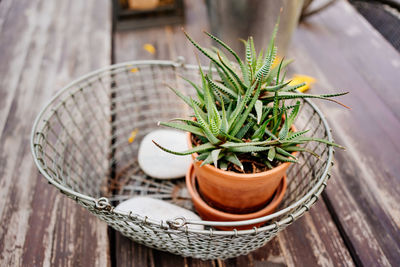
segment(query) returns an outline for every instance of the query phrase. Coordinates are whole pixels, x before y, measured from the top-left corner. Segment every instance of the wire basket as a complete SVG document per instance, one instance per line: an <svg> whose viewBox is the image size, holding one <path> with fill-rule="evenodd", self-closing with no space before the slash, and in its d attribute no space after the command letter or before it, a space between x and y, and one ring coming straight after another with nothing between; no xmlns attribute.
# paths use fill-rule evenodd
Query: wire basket
<svg viewBox="0 0 400 267"><path fill-rule="evenodd" d="M158 128L157 122L191 114L185 104L164 85L166 83L188 94L194 94L190 86L178 76L181 75L195 81L200 81L198 67L184 64L180 61L134 61L110 66L91 73L73 82L58 92L39 114L34 124L31 139L31 147L35 163L47 180L62 192L115 229L135 241L157 249L185 256L205 259L228 258L246 254L264 245L279 232L303 215L316 201L326 186L326 182L329 177L328 171L332 163L333 148L321 143L308 143L307 148L322 156L319 160L309 154L299 154L300 164L292 164L287 173L288 185L284 199L275 213L260 218L244 221L232 222L190 221L182 217L161 221L140 215L113 209L119 202L139 195L162 199L188 209L194 209L182 179L164 181L150 178L143 173L137 163L137 151L142 138L148 133ZM309 129L308 135L332 140L328 124L316 106L307 100L302 100L303 104L295 123L298 130ZM259 223L266 222L262 227L245 230L222 231L216 230L213 226L238 226ZM139 130L133 143L129 143L129 138L135 129ZM204 225L204 230L193 229L192 225Z"/></svg>

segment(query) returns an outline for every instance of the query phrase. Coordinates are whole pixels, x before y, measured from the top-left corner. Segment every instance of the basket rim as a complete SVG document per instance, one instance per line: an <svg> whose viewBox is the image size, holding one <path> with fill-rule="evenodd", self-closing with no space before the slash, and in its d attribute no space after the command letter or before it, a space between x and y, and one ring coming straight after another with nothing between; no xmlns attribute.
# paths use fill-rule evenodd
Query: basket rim
<svg viewBox="0 0 400 267"><path fill-rule="evenodd" d="M116 69L144 65L158 65L169 66L177 68L198 69L198 66L184 63L183 57L178 57L177 61L165 60L151 60L129 61L111 65L95 70L72 81L57 92L44 106L37 115L31 130L30 139L30 146L32 155L36 166L49 183L53 185L63 193L70 196L76 201L100 209L104 208L104 206L110 207L109 212L131 219L131 218L140 219L143 223L157 225L158 227L165 228L166 224L162 221L140 216L133 216L132 212L127 212L116 210L109 202L107 198L103 197L97 199L68 188L52 179L47 173L45 169L40 162L36 148L39 143L36 143L37 136L42 133L37 129L42 120L46 123L44 116L49 109L53 108L52 104L61 98L66 91L78 84L101 73ZM333 162L333 147L328 145L328 154L327 163L323 171L316 184L302 197L292 204L269 215L249 220L228 222L219 221L187 220L182 217L173 218L166 221L171 228L169 229L178 229L182 231L203 234L211 233L213 235L252 234L271 230L279 226L279 224L287 223L302 215L303 213L292 215L296 212L287 215L283 218L270 224L256 229L248 230L235 230L231 231L211 230L198 230L188 229L187 225L222 226L240 226L265 222L288 213L290 211L302 205L307 211L310 207L304 204L311 201L313 205L312 197L316 200L326 186L326 181L329 177L329 170ZM315 111L322 121L328 140L332 142L333 140L330 127L325 117L319 108L313 102L308 99L304 99Z"/></svg>

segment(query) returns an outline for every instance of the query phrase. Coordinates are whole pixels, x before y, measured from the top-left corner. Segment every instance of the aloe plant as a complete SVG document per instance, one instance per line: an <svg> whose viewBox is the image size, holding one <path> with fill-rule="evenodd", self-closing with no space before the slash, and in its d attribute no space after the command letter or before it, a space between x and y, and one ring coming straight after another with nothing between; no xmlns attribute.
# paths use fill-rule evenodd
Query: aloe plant
<svg viewBox="0 0 400 267"><path fill-rule="evenodd" d="M192 108L193 112L192 118L179 118L159 124L169 127L189 132L199 141L198 145L186 151L179 152L160 146L157 142L153 141L158 147L167 152L178 155L198 154L196 159L204 164L211 164L225 170L229 164L237 165L243 171L243 164L241 160L244 156L258 162L262 162L268 168L273 168L281 162L295 162L299 160L293 155L293 151L308 152L318 157L315 153L301 146L301 144L314 141L337 147L342 147L327 140L308 137L304 136L308 131L293 132L291 127L299 113L301 100L292 105L285 104L286 100L310 98L317 98L343 104L331 98L346 94L346 92L326 95L300 94L296 90L305 84L290 86L290 82L285 81L285 68L292 61L281 59L279 64L275 64L277 49L275 45L275 38L278 26L276 25L267 49L256 53L252 36L243 42L245 47L245 56L244 61L224 42L209 33L204 32L234 58L236 62L231 62L226 54L218 48L207 49L202 47L197 43L185 32L186 37L200 52L210 59L211 63L209 72L205 74L199 65L201 86L183 77L197 91L197 99L193 99L170 87L173 92ZM215 69L219 77L213 78L211 68Z"/></svg>

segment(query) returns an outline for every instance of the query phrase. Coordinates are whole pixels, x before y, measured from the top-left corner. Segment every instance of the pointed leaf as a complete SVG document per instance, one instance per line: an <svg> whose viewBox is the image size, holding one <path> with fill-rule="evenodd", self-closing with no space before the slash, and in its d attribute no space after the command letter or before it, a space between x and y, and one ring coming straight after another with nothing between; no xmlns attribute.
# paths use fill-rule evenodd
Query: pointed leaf
<svg viewBox="0 0 400 267"><path fill-rule="evenodd" d="M272 161L275 157L276 152L274 147L271 147L268 153L268 156L267 157L269 161Z"/></svg>
<svg viewBox="0 0 400 267"><path fill-rule="evenodd" d="M273 128L272 131L272 132L274 135L278 133L277 132L281 124L283 115L284 115L284 111L282 108L281 110L278 114L277 118L273 117L276 119L276 123Z"/></svg>
<svg viewBox="0 0 400 267"><path fill-rule="evenodd" d="M275 92L287 86L291 81L289 81L285 83L280 83L276 85L272 86L268 86L262 89L262 91Z"/></svg>
<svg viewBox="0 0 400 267"><path fill-rule="evenodd" d="M261 84L262 83L257 81L258 85L255 93L250 103L247 107L243 114L242 116L241 114L239 121L235 124L233 129L232 132L229 133L234 136L238 133L238 132L244 123L254 106L256 101L257 101L260 94Z"/></svg>
<svg viewBox="0 0 400 267"><path fill-rule="evenodd" d="M259 70L260 66L261 68L264 62L264 52L262 48L258 56L256 66L256 68L254 69Z"/></svg>
<svg viewBox="0 0 400 267"><path fill-rule="evenodd" d="M250 67L251 69L252 61L252 54L250 42L250 37L247 41L243 41L245 45L246 55L246 60Z"/></svg>
<svg viewBox="0 0 400 267"><path fill-rule="evenodd" d="M221 161L220 164L220 169L223 170L227 170L227 162L225 161Z"/></svg>
<svg viewBox="0 0 400 267"><path fill-rule="evenodd" d="M238 158L237 158L236 154L230 153L231 154L226 154L228 155L224 158L228 161L238 166L243 170L244 170L244 168L242 164Z"/></svg>
<svg viewBox="0 0 400 267"><path fill-rule="evenodd" d="M297 93L290 93L282 92L284 93L279 93L278 98L279 99L287 99L306 98L314 98L321 99L337 103L338 104L350 109L349 107L345 105L340 102L330 98L344 95L348 93L348 92L339 93L333 94L320 95L316 95ZM267 97L263 99L269 101L273 101L273 98L275 97Z"/></svg>
<svg viewBox="0 0 400 267"><path fill-rule="evenodd" d="M218 144L220 141L211 131L208 124L207 123L199 114L199 109L198 107L194 105L193 107L194 113L195 111L195 116L197 120L202 127L202 129L207 139L213 144Z"/></svg>
<svg viewBox="0 0 400 267"><path fill-rule="evenodd" d="M287 136L289 131L289 125L288 123L289 121L284 103L283 104L282 108L283 110L284 116L285 118L283 126L280 131L278 137L282 140L286 139Z"/></svg>
<svg viewBox="0 0 400 267"><path fill-rule="evenodd" d="M278 69L276 79L276 83L279 83L280 80L279 79L280 73L284 59L285 58L282 58L278 67Z"/></svg>
<svg viewBox="0 0 400 267"><path fill-rule="evenodd" d="M255 96L253 97L254 101L255 102L258 98L259 93L260 91L261 85L259 80L256 80L252 86L248 88L242 100L240 98L240 94L239 96L237 100L238 100L238 104L233 113L232 117L230 118L229 123L230 127L233 127L235 122L237 118L243 111L252 94L254 89L257 88L258 93L257 97ZM239 126L235 126L238 128L236 130L235 128L236 133L231 135L235 135L240 129L240 128L243 124L242 122ZM249 113L253 107L253 105L250 109L250 104L247 108L248 112Z"/></svg>
<svg viewBox="0 0 400 267"><path fill-rule="evenodd" d="M160 125L185 131L190 132L196 135L205 136L205 135L201 128L191 125L187 125L179 123L169 122L160 122Z"/></svg>
<svg viewBox="0 0 400 267"><path fill-rule="evenodd" d="M265 130L265 133L269 136L274 139L279 139L275 136L277 135L275 135L270 131L269 130L267 127Z"/></svg>
<svg viewBox="0 0 400 267"><path fill-rule="evenodd" d="M291 152L297 151L302 152L306 152L311 154L318 158L320 158L320 156L318 154L311 150L303 147L295 146L288 146L284 148L286 151Z"/></svg>
<svg viewBox="0 0 400 267"><path fill-rule="evenodd" d="M269 161L267 160L263 162L265 163L263 164L267 165L268 169L272 169L273 167Z"/></svg>
<svg viewBox="0 0 400 267"><path fill-rule="evenodd" d="M242 139L251 127L253 127L254 123L255 122L251 121L250 122L243 126L236 135L237 138Z"/></svg>
<svg viewBox="0 0 400 267"><path fill-rule="evenodd" d="M289 136L285 139L288 140L292 140L308 132L310 130L307 130L303 131L296 132L289 134Z"/></svg>
<svg viewBox="0 0 400 267"><path fill-rule="evenodd" d="M283 92L291 92L296 90L301 87L305 86L307 84L304 82L302 83L290 86L288 86L288 87L281 90ZM289 83L291 82L290 80Z"/></svg>
<svg viewBox="0 0 400 267"><path fill-rule="evenodd" d="M198 107L193 104L192 104L192 106L194 113L195 111L195 116L197 120L197 121L201 126L204 129L202 130L208 129L209 131L209 125L207 123L204 112L201 115L202 111ZM191 99L192 102L193 103L193 100Z"/></svg>
<svg viewBox="0 0 400 267"><path fill-rule="evenodd" d="M297 160L292 159L279 154L280 153L276 153L275 158L276 159L279 161L286 162L297 163Z"/></svg>
<svg viewBox="0 0 400 267"><path fill-rule="evenodd" d="M211 153L213 161L215 167L218 168L218 163L219 155L221 151L221 149L215 149L217 150L213 150Z"/></svg>
<svg viewBox="0 0 400 267"><path fill-rule="evenodd" d="M202 47L196 42L184 31L185 36L186 36L191 43L202 53L212 61L219 67L221 68L221 69L225 74L227 79L231 80L230 81L237 90L240 90L238 85L235 83L234 79L230 76L229 72L217 59L217 58L212 55L211 51Z"/></svg>
<svg viewBox="0 0 400 267"><path fill-rule="evenodd" d="M274 124L273 123L274 127L277 123L278 117L278 115L279 101L278 94L279 93L275 92L274 96L272 100L273 100L273 116Z"/></svg>
<svg viewBox="0 0 400 267"><path fill-rule="evenodd" d="M242 147L249 146L258 146L271 145L275 145L279 143L279 141L277 140L266 140L266 141L248 142L241 143L227 142L223 143L225 144L220 145L221 147L226 148Z"/></svg>
<svg viewBox="0 0 400 267"><path fill-rule="evenodd" d="M293 109L289 116L287 118L289 128L294 122L294 121L296 118L298 114L300 107L300 101L297 101L296 104Z"/></svg>
<svg viewBox="0 0 400 267"><path fill-rule="evenodd" d="M279 66L277 67L272 68L269 75L263 79L263 85L264 83L268 85L272 82L272 80L277 76L278 70L279 72L282 70L288 65L294 61L292 60L284 60L281 66L281 69L279 69ZM275 81L278 83L283 83L285 77L285 73L280 81Z"/></svg>
<svg viewBox="0 0 400 267"><path fill-rule="evenodd" d="M205 31L203 32L208 35L211 38L222 46L229 52L233 55L239 64L243 63L242 62L240 58L235 51L226 44L221 40L219 39L215 36Z"/></svg>
<svg viewBox="0 0 400 267"><path fill-rule="evenodd" d="M254 37L250 36L249 39L251 51L251 65L254 70L255 70L257 62L256 54L253 38Z"/></svg>
<svg viewBox="0 0 400 267"><path fill-rule="evenodd" d="M275 59L276 55L276 48L274 48L271 52L271 53L267 58L263 66L257 71L256 78L260 79L263 77L267 77L271 69L272 64Z"/></svg>
<svg viewBox="0 0 400 267"><path fill-rule="evenodd" d="M209 122L211 133L215 136L217 136L219 132L219 127L217 125L216 120L215 122L214 118L211 118L210 122Z"/></svg>
<svg viewBox="0 0 400 267"><path fill-rule="evenodd" d="M281 154L285 156L293 158L293 159L297 160L297 158L290 153L279 147L275 147L277 153Z"/></svg>
<svg viewBox="0 0 400 267"><path fill-rule="evenodd" d="M232 98L235 99L237 98L237 93L232 90L221 84L218 84L213 81L209 79L209 83L212 87L213 90L219 91L226 94Z"/></svg>
<svg viewBox="0 0 400 267"><path fill-rule="evenodd" d="M201 167L207 164L209 164L213 162L213 160L212 153L211 153L206 157L208 158L204 159L200 166Z"/></svg>
<svg viewBox="0 0 400 267"><path fill-rule="evenodd" d="M230 67L228 65L221 57L219 53L218 52L218 57L221 63L225 68L233 77L235 82L236 82L240 85L237 86L236 84L236 86L242 94L244 92L244 88L246 88L246 87L241 80L237 75L235 71Z"/></svg>
<svg viewBox="0 0 400 267"><path fill-rule="evenodd" d="M204 152L198 155L195 160L197 161L201 161L206 159L210 154L210 151L206 151L208 152Z"/></svg>
<svg viewBox="0 0 400 267"><path fill-rule="evenodd" d="M243 153L256 152L265 151L270 149L272 147L266 147L268 146L263 147L257 146L244 146L240 147L232 147L228 148L228 151L239 153Z"/></svg>
<svg viewBox="0 0 400 267"><path fill-rule="evenodd" d="M158 147L166 152L177 155L189 155L195 153L201 153L206 151L211 150L215 148L215 146L209 143L204 144L200 145L188 150L180 152L176 152L163 147L153 140L151 141Z"/></svg>
<svg viewBox="0 0 400 267"><path fill-rule="evenodd" d="M332 146L338 147L339 148L344 149L346 148L333 142L331 142L325 139L310 137L300 137L294 140L299 141L314 141L326 144Z"/></svg>
<svg viewBox="0 0 400 267"><path fill-rule="evenodd" d="M170 122L175 121L180 121L186 123L188 125L197 126L195 127L201 128L201 125L196 121L188 119L182 118L174 118L170 120ZM164 124L160 122L160 125L162 125Z"/></svg>
<svg viewBox="0 0 400 267"><path fill-rule="evenodd" d="M220 135L231 141L234 141L238 143L242 143L243 142L242 140L237 138L237 137L232 136L226 133L227 132L220 131Z"/></svg>
<svg viewBox="0 0 400 267"><path fill-rule="evenodd" d="M258 100L256 100L255 105L254 107L256 112L257 118L257 124L260 124L261 119L262 115L262 109L263 105L262 101Z"/></svg>
<svg viewBox="0 0 400 267"><path fill-rule="evenodd" d="M229 104L226 112L228 121L229 121L233 111L233 107L234 103L232 102L229 103Z"/></svg>
<svg viewBox="0 0 400 267"><path fill-rule="evenodd" d="M220 130L224 132L227 131L228 127L227 114L226 116L225 106L223 98L221 98L221 115L222 113L221 119L221 123Z"/></svg>
<svg viewBox="0 0 400 267"><path fill-rule="evenodd" d="M238 92L238 88L233 84L227 75L223 72L221 68L217 66L216 68L219 76L222 80L222 82L226 87L230 89L234 92L236 93Z"/></svg>
<svg viewBox="0 0 400 267"><path fill-rule="evenodd" d="M203 102L204 102L204 95L200 88L194 83L188 79L182 76L180 76L181 78L187 82L192 85L193 89L194 87L197 93L198 98Z"/></svg>
<svg viewBox="0 0 400 267"><path fill-rule="evenodd" d="M259 129L256 130L251 138L252 140L255 139L261 139L265 133L266 128L268 124L272 119L273 118L270 118L268 119L261 125Z"/></svg>

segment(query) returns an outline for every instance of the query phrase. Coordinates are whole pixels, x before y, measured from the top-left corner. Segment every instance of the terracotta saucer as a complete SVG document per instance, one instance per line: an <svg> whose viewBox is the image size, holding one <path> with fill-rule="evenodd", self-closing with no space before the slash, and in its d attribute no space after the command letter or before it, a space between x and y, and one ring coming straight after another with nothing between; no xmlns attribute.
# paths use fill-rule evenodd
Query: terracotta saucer
<svg viewBox="0 0 400 267"><path fill-rule="evenodd" d="M282 181L270 202L263 208L255 212L244 214L237 214L229 213L222 211L216 209L207 204L201 197L198 191L196 184L196 176L195 176L193 164L189 168L186 177L186 185L189 192L192 198L193 203L196 210L200 216L203 220L212 221L239 221L253 219L268 215L273 213L282 200L287 187L286 174L282 180ZM214 227L221 230L231 230L236 229L238 230L251 229L255 226L258 227L265 223L261 223L237 227Z"/></svg>

